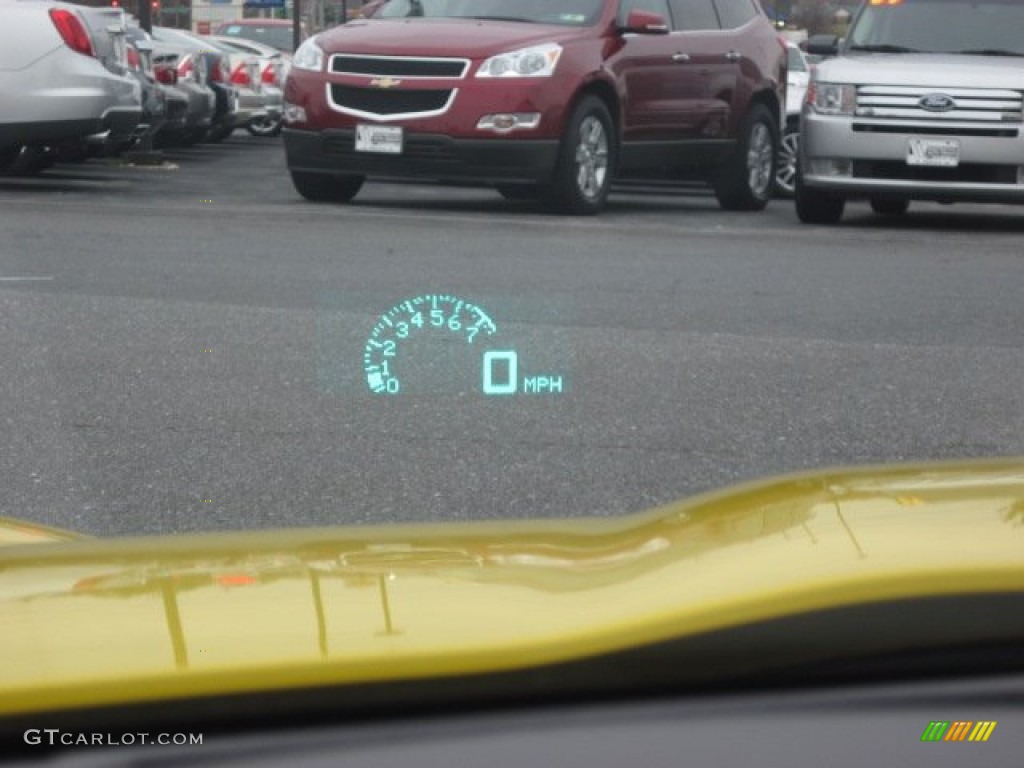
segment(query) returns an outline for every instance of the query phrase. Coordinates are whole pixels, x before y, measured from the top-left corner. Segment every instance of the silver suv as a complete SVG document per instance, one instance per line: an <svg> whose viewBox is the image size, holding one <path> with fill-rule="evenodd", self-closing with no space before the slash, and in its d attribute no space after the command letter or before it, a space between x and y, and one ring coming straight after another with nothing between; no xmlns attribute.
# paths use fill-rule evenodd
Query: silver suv
<svg viewBox="0 0 1024 768"><path fill-rule="evenodd" d="M1024 203L1024 3L1020 0L868 0L860 8L844 41L826 35L809 40L809 53L839 56L820 62L810 84L801 117L800 153L795 193L798 217L806 223L836 223L841 219L847 198L868 198L876 214L899 215L906 212L911 201Z"/></svg>

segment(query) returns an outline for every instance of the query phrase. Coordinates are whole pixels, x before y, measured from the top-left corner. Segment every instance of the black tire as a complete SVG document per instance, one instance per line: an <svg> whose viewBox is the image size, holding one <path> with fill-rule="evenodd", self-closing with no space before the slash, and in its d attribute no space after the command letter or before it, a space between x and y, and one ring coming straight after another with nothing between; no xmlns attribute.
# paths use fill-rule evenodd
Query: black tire
<svg viewBox="0 0 1024 768"><path fill-rule="evenodd" d="M152 138L152 148L158 150L179 146L184 146L184 143L180 135L170 133L163 131L158 131Z"/></svg>
<svg viewBox="0 0 1024 768"><path fill-rule="evenodd" d="M282 122L279 120L273 120L267 118L261 121L253 121L247 126L247 130L252 136L262 138L275 137L281 134L282 128Z"/></svg>
<svg viewBox="0 0 1024 768"><path fill-rule="evenodd" d="M542 198L557 212L575 215L591 215L599 213L605 206L612 179L617 149L616 131L608 109L601 99L592 95L586 95L576 105L565 128L552 181L542 189Z"/></svg>
<svg viewBox="0 0 1024 768"><path fill-rule="evenodd" d="M21 148L17 156L11 164L8 171L10 175L26 177L36 175L52 167L56 162L56 153L47 147L36 147L26 146Z"/></svg>
<svg viewBox="0 0 1024 768"><path fill-rule="evenodd" d="M0 148L0 175L6 174L12 167L19 155L21 150L20 146L4 147Z"/></svg>
<svg viewBox="0 0 1024 768"><path fill-rule="evenodd" d="M779 150L776 164L774 193L777 198L792 199L795 189L796 167L799 149L799 122L795 120L788 123L779 144Z"/></svg>
<svg viewBox="0 0 1024 768"><path fill-rule="evenodd" d="M845 207L845 199L841 196L822 190L811 189L805 186L800 168L798 164L794 195L797 215L800 221L807 224L838 224L842 217Z"/></svg>
<svg viewBox="0 0 1024 768"><path fill-rule="evenodd" d="M192 147L204 140L207 133L207 128L198 128L196 129L189 129L183 134L179 142L179 146L184 147Z"/></svg>
<svg viewBox="0 0 1024 768"><path fill-rule="evenodd" d="M909 200L887 199L871 199L870 205L873 212L879 215L896 217L906 214L910 206Z"/></svg>
<svg viewBox="0 0 1024 768"><path fill-rule="evenodd" d="M208 130L206 135L203 140L208 143L219 143L226 139L234 132L235 128L231 126L219 125L215 125Z"/></svg>
<svg viewBox="0 0 1024 768"><path fill-rule="evenodd" d="M339 175L320 174L296 171L292 171L291 175L294 187L301 196L312 202L349 202L358 194L365 180L363 176Z"/></svg>
<svg viewBox="0 0 1024 768"><path fill-rule="evenodd" d="M735 150L726 162L716 173L714 179L714 190L721 208L732 211L759 211L764 209L771 198L776 176L777 157L779 148L778 127L771 111L763 104L755 103L751 108L743 123Z"/></svg>
<svg viewBox="0 0 1024 768"><path fill-rule="evenodd" d="M536 184L515 183L497 184L497 190L506 200L513 201L537 201L541 195L541 190Z"/></svg>

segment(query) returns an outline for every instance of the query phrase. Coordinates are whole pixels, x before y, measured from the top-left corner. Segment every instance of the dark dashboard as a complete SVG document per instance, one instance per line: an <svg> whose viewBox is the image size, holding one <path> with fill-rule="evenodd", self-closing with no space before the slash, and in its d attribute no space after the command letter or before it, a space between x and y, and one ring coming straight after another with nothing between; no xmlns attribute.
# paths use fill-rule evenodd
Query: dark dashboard
<svg viewBox="0 0 1024 768"><path fill-rule="evenodd" d="M55 766L264 766L372 768L435 768L548 766L562 768L622 768L698 766L721 768L791 768L798 766L850 768L863 766L1009 768L1024 765L1024 675L940 681L694 697L673 697L643 701L450 714L441 711L429 717L400 717L383 722L206 738L202 745L189 747L84 748L50 755Z"/></svg>

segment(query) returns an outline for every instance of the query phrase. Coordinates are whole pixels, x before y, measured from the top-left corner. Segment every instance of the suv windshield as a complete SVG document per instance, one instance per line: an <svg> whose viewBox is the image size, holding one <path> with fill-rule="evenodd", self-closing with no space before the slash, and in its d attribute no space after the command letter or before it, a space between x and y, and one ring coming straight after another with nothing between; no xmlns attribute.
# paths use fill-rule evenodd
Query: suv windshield
<svg viewBox="0 0 1024 768"><path fill-rule="evenodd" d="M504 0L389 0L374 17L380 18L415 17L480 19L577 26L589 25L597 20L603 5L602 0L521 0L513 5Z"/></svg>
<svg viewBox="0 0 1024 768"><path fill-rule="evenodd" d="M989 55L1024 55L1024 4L1018 0L900 0L896 3L866 4L849 35L848 49L854 51L967 53Z"/></svg>

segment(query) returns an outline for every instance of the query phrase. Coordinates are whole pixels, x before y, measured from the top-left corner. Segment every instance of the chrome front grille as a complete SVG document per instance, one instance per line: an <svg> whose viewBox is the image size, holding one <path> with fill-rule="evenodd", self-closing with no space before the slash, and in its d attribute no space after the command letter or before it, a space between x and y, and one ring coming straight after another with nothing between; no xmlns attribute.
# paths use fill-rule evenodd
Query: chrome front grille
<svg viewBox="0 0 1024 768"><path fill-rule="evenodd" d="M1021 134L1021 129L1016 127L1010 127L1000 124L980 126L975 124L941 123L926 126L916 122L899 120L888 122L854 122L851 127L854 132L863 133L888 134L903 134L912 133L918 136L928 135L997 138L1016 138Z"/></svg>
<svg viewBox="0 0 1024 768"><path fill-rule="evenodd" d="M330 72L338 74L377 77L408 78L447 78L460 79L464 77L470 65L469 59L453 58L404 57L354 54L334 54L330 61Z"/></svg>
<svg viewBox="0 0 1024 768"><path fill-rule="evenodd" d="M1019 91L1000 89L962 88L924 88L917 86L859 86L857 94L857 116L867 118L896 119L907 119L929 121L951 121L997 123L1024 123L1024 94Z"/></svg>

